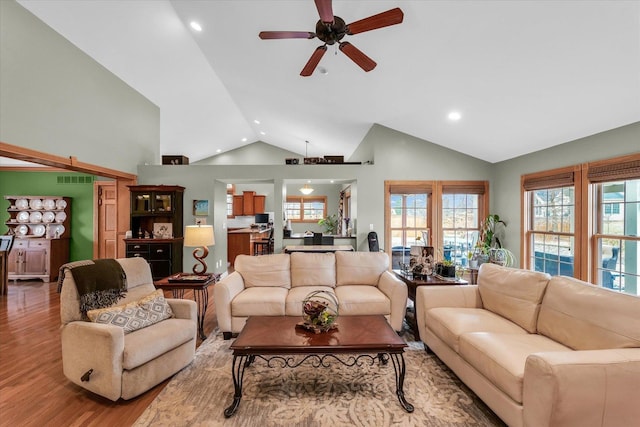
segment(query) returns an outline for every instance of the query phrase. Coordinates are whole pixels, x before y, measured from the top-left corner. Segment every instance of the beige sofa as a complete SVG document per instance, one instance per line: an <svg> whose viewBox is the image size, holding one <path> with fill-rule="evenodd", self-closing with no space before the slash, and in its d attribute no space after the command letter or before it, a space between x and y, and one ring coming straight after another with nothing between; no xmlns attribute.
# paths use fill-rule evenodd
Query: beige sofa
<svg viewBox="0 0 640 427"><path fill-rule="evenodd" d="M598 287L569 277L559 276L551 278L543 273L501 267L493 264L483 264L479 272L477 285L420 287L417 292L416 305L419 331L426 347L431 350L504 421L511 426L546 427L573 426L578 427L639 425L640 419L640 298Z"/></svg>
<svg viewBox="0 0 640 427"><path fill-rule="evenodd" d="M388 271L389 260L387 254L380 252L338 252L334 253L298 253L257 256L239 255L234 264L235 271L214 286L214 300L219 328L227 339L241 331L248 317L252 315L273 316L302 316L302 302L309 293L319 290L332 292L338 300L340 316L355 315L382 314L396 331L401 331L407 300L407 289L405 284Z"/></svg>
<svg viewBox="0 0 640 427"><path fill-rule="evenodd" d="M111 400L130 399L157 385L180 370L192 361L195 353L197 324L197 307L194 301L179 299L166 299L174 316L126 334L123 328L112 324L94 323L83 319L80 311L79 298L72 270L66 270L60 291L61 331L63 371L66 377L75 384ZM117 259L127 277L127 295L117 302L118 306L138 301L156 291L152 278L149 264L142 258ZM91 369L91 376L84 376Z"/></svg>

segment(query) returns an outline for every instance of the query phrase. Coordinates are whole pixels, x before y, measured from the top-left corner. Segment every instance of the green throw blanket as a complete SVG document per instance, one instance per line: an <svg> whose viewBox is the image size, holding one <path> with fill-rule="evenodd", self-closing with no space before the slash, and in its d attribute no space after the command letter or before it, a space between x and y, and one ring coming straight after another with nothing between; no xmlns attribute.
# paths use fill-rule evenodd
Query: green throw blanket
<svg viewBox="0 0 640 427"><path fill-rule="evenodd" d="M126 275L120 264L114 259L95 259L97 260L78 261L66 264L61 267L58 282L58 292L61 291L66 271L71 271L75 281L80 300L80 308L83 318L86 318L86 312L93 309L109 307L125 296L127 288Z"/></svg>

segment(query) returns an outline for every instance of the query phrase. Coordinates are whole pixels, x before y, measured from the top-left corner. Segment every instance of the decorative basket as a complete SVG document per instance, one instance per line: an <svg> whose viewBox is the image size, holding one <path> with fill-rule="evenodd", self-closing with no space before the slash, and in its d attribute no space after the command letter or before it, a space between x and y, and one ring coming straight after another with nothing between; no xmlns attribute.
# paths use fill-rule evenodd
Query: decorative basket
<svg viewBox="0 0 640 427"><path fill-rule="evenodd" d="M333 293L326 291L315 291L308 294L302 302L302 309L304 322L298 324L306 329L314 331L316 333L325 332L337 327L336 321L338 317L338 301Z"/></svg>

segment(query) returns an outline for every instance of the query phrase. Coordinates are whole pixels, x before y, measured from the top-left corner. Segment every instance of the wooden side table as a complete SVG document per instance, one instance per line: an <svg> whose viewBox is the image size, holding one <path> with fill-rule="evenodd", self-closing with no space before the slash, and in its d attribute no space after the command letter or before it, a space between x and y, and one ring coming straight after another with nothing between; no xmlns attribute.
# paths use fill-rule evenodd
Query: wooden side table
<svg viewBox="0 0 640 427"><path fill-rule="evenodd" d="M208 286L217 282L220 278L220 274L216 274L210 273L196 278L192 273L178 273L154 282L156 289L171 290L174 298L184 298L184 294L185 290L189 289L193 290L194 301L198 304L198 329L199 337L204 341L207 337L204 331L204 321L206 312L208 305Z"/></svg>
<svg viewBox="0 0 640 427"><path fill-rule="evenodd" d="M407 285L408 293L408 297L415 305L417 288L421 286L448 285L469 285L468 281L462 279L448 278L443 278L436 275L421 276L415 276L411 273L406 273L400 270L393 270L396 276ZM414 333L416 340L420 340L419 331L417 325L416 313L414 308L414 314L413 318L408 317L407 321Z"/></svg>

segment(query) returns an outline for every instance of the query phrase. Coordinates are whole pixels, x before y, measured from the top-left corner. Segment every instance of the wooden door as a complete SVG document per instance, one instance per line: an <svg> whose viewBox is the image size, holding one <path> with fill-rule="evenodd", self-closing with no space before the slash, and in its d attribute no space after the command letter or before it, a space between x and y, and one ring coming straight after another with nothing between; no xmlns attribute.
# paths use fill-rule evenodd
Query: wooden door
<svg viewBox="0 0 640 427"><path fill-rule="evenodd" d="M94 234L96 235L94 239L94 258L117 258L117 220L118 204L116 183L107 181L96 181L94 184L94 198L96 205L94 208Z"/></svg>

